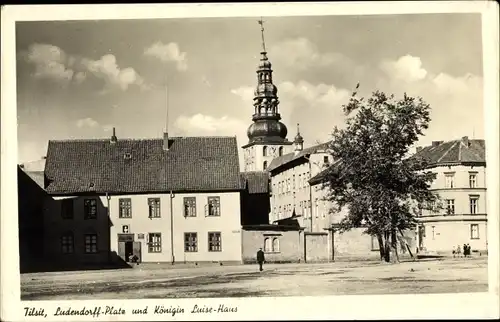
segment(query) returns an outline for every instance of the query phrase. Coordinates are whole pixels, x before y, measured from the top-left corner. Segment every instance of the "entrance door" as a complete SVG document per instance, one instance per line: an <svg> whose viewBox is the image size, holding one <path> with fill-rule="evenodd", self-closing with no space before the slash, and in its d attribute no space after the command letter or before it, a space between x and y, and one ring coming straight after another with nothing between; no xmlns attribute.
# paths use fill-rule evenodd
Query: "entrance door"
<svg viewBox="0 0 500 322"><path fill-rule="evenodd" d="M134 235L132 234L118 234L118 254L125 262L129 262L129 256L133 253L133 249Z"/></svg>

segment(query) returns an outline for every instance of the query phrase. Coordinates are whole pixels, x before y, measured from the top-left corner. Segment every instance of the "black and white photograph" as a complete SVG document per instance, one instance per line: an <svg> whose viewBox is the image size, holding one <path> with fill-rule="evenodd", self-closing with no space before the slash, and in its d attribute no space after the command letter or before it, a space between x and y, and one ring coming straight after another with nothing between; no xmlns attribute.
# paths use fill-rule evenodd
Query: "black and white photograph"
<svg viewBox="0 0 500 322"><path fill-rule="evenodd" d="M51 301L57 308L54 319L90 318L119 319L118 315L167 313L181 319L180 313L236 313L239 307L228 301L215 305L195 304L183 308L166 301L146 306L102 305L95 309L56 304L63 301L215 299L305 297L485 293L492 289L488 279L498 266L498 129L488 125L491 99L487 98L484 14L478 11L379 14L327 13L282 15L272 9L222 16L190 16L143 18L36 19L15 22L11 64L16 75L8 79L14 106L2 104L2 156L4 160L4 109L12 108L17 121L8 140L15 140L15 167L2 165L2 174L9 172L13 182L2 184L2 204L5 188L16 196L17 211L8 213L2 206L2 218L17 216L16 238L2 239L2 249L18 243L18 256L8 260L18 262L20 316L29 319L48 314L35 303Z"/></svg>

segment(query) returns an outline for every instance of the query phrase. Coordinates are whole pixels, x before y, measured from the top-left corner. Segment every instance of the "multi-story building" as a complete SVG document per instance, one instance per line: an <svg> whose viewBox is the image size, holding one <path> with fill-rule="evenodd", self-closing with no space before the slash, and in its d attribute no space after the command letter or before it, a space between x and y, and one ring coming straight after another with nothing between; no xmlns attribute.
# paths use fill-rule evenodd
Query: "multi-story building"
<svg viewBox="0 0 500 322"><path fill-rule="evenodd" d="M297 218L300 225L305 228L305 232L324 232L324 229L329 227L329 216L326 215L327 209L316 193L319 186L313 187L309 184L309 180L330 165L333 160L327 151L328 143L324 143L303 149L303 139L298 132L295 141L295 151L273 159L268 169L270 174L271 196L271 209L270 222L276 222L291 217Z"/></svg>
<svg viewBox="0 0 500 322"><path fill-rule="evenodd" d="M229 262L241 262L241 238L240 195L242 191L238 157L238 150L235 137L169 137L165 134L164 139L117 139L113 131L112 139L49 141L45 172L45 188L53 199L47 203L45 209L45 253L54 259L76 263L103 262L117 260L128 261L130 254L136 254L142 262L200 262L204 261Z"/></svg>
<svg viewBox="0 0 500 322"><path fill-rule="evenodd" d="M487 250L487 212L485 144L484 140L472 140L465 136L461 139L447 142L435 141L429 147L417 148L417 152L414 156L427 160L428 166L426 170L436 174L436 179L432 182L431 189L439 195L442 207L438 212L424 211L418 219L418 246L421 251L450 252L459 245L469 244L473 250L482 251Z"/></svg>

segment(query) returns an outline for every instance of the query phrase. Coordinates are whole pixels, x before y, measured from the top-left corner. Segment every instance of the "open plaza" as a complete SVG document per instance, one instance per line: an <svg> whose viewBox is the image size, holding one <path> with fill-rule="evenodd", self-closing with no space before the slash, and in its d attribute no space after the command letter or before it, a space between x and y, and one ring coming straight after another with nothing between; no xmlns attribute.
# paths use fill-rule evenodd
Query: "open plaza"
<svg viewBox="0 0 500 322"><path fill-rule="evenodd" d="M423 259L414 261L410 260L395 264L382 263L378 261L348 261L314 264L274 264L264 265L264 271L259 273L257 265L244 265L224 266L207 264L197 266L193 265L143 264L125 269L21 274L21 300L82 300L91 298L95 299L192 298L215 297L296 296L358 295L381 294L408 294L474 292L484 292L488 291L487 256L478 256L470 258Z"/></svg>

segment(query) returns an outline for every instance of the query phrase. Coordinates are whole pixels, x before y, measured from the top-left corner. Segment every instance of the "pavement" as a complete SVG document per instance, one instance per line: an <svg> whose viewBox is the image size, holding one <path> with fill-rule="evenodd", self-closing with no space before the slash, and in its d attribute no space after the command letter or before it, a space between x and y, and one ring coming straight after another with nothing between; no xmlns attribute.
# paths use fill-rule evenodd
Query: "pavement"
<svg viewBox="0 0 500 322"><path fill-rule="evenodd" d="M488 286L487 265L487 256L477 258L450 258L438 260L427 260L409 261L396 264L382 263L378 261L356 262L339 262L316 264L272 264L264 265L264 271L259 273L257 265L213 266L177 266L169 264L141 264L131 269L38 273L21 274L21 300L33 300L116 299L219 297L276 296L303 296L381 294L480 292L487 291Z"/></svg>

